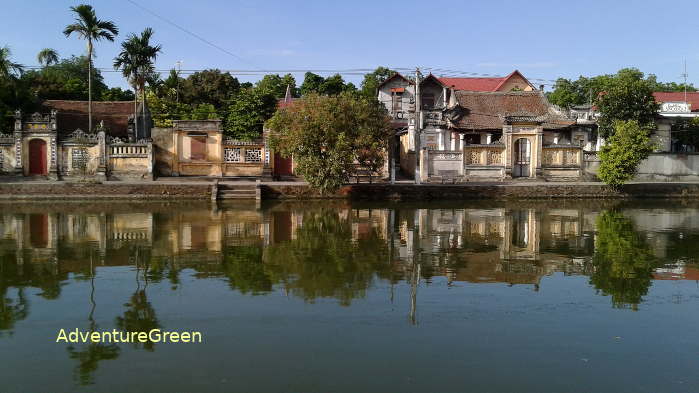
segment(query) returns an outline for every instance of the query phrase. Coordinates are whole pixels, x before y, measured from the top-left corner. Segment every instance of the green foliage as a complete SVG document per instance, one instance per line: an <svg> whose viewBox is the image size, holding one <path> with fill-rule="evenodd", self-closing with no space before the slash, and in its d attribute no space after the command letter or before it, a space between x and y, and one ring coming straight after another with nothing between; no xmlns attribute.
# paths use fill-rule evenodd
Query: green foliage
<svg viewBox="0 0 699 393"><path fill-rule="evenodd" d="M58 63L59 59L59 56L57 51L53 49L49 48L45 48L40 51L37 55L37 60L41 65L45 67L54 64Z"/></svg>
<svg viewBox="0 0 699 393"><path fill-rule="evenodd" d="M300 90L302 96L313 93L323 95L337 95L344 92L356 92L357 90L356 86L351 83L345 83L341 75L337 74L324 78L322 76L309 72L307 72Z"/></svg>
<svg viewBox="0 0 699 393"><path fill-rule="evenodd" d="M616 76L608 83L604 92L599 95L596 104L600 113L598 123L600 134L606 138L612 134L616 127L615 123L619 120L623 121L634 120L638 122L641 127L653 129L655 125L655 117L659 108L653 96L653 83L643 77L643 73L635 69L625 69L618 72Z"/></svg>
<svg viewBox="0 0 699 393"><path fill-rule="evenodd" d="M201 120L218 119L220 118L213 105L207 103L203 103L195 106L191 112L188 118L192 120Z"/></svg>
<svg viewBox="0 0 699 393"><path fill-rule="evenodd" d="M130 90L125 90L119 87L114 87L106 90L102 92L100 97L101 101L133 101L135 97L133 92Z"/></svg>
<svg viewBox="0 0 699 393"><path fill-rule="evenodd" d="M35 94L37 98L44 99L88 100L88 74L89 64L87 56L71 56L70 58L62 59L56 64L44 67L42 70L30 71L23 74L21 78L24 87ZM100 71L94 68L91 70L92 76L92 89L94 97L101 97L108 89Z"/></svg>
<svg viewBox="0 0 699 393"><path fill-rule="evenodd" d="M180 87L180 101L187 104L194 105L202 103L210 103L218 110L225 108L234 95L240 90L240 82L228 72L223 73L217 69L212 69L194 73L182 81Z"/></svg>
<svg viewBox="0 0 699 393"><path fill-rule="evenodd" d="M272 131L270 142L273 149L286 157L293 156L297 172L302 175L311 186L323 193L334 192L347 182L355 169L355 161L373 168L381 167L383 163L383 153L386 149L392 130L385 108L376 100L367 100L345 92L334 96L323 96L316 94L309 94L289 107L277 111L267 124Z"/></svg>
<svg viewBox="0 0 699 393"><path fill-rule="evenodd" d="M394 74L397 73L396 72L388 68L380 66L376 68L372 73L365 74L364 78L361 84L361 95L369 99L377 99L378 93L378 86Z"/></svg>
<svg viewBox="0 0 699 393"><path fill-rule="evenodd" d="M596 225L595 251L593 258L594 270L590 278L590 283L604 295L611 295L613 306L623 308L630 307L636 310L644 295L646 295L651 284L652 273L656 262L650 247L639 233L635 231L633 224L629 218L624 217L622 213L614 211L605 211L597 218Z"/></svg>
<svg viewBox="0 0 699 393"><path fill-rule="evenodd" d="M658 83L655 76L651 74L646 77L642 72L634 68L620 69L615 75L602 75L591 78L581 77L574 81L562 78L558 79L553 92L548 94L548 98L551 103L566 108L589 103L596 105L601 114L598 123L601 135L607 137L614 132L614 121L619 120L635 120L645 127L653 127L655 118L658 108L652 93L656 91L662 91L668 88L677 88L671 84Z"/></svg>
<svg viewBox="0 0 699 393"><path fill-rule="evenodd" d="M189 105L181 103L177 103L176 100L168 96L158 96L153 92L149 92L147 96L149 108L155 127L168 128L173 126L172 120L187 119L191 117L192 108Z"/></svg>
<svg viewBox="0 0 699 393"><path fill-rule="evenodd" d="M298 90L296 87L296 81L292 74L287 74L282 77L277 74L268 74L256 83L255 87L260 90L270 94L277 99L281 99L285 97L287 86L290 87L292 97L298 97Z"/></svg>
<svg viewBox="0 0 699 393"><path fill-rule="evenodd" d="M10 49L7 45L3 47L0 47L0 78L5 79L16 77L21 74L23 70L23 66L21 64L13 62L11 59L12 54Z"/></svg>
<svg viewBox="0 0 699 393"><path fill-rule="evenodd" d="M261 137L264 124L275 112L277 101L273 95L267 91L256 88L241 89L235 96L232 102L228 108L228 114L225 120L224 128L226 134L236 139L245 140L253 140Z"/></svg>
<svg viewBox="0 0 699 393"><path fill-rule="evenodd" d="M618 187L634 177L638 166L653 150L654 146L650 139L650 131L642 126L635 120L617 121L614 124L615 130L614 134L610 137L600 151L600 156L601 162L598 175L601 180L614 187Z"/></svg>

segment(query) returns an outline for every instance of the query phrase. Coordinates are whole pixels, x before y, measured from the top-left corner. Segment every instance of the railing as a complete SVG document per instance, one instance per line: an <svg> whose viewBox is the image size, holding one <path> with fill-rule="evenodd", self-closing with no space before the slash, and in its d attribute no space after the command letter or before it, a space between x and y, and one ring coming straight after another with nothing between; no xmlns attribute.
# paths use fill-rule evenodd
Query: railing
<svg viewBox="0 0 699 393"><path fill-rule="evenodd" d="M109 157L129 158L148 157L150 152L151 147L147 144L142 144L120 143L122 144L109 145Z"/></svg>
<svg viewBox="0 0 699 393"><path fill-rule="evenodd" d="M267 153L264 148L264 143L261 141L240 141L229 139L225 139L223 143L223 161L227 164L239 163L262 164L268 160Z"/></svg>
<svg viewBox="0 0 699 393"><path fill-rule="evenodd" d="M564 146L551 145L549 146L544 146L542 153L542 167L579 167L581 164L581 148L576 146Z"/></svg>
<svg viewBox="0 0 699 393"><path fill-rule="evenodd" d="M504 151L505 153L505 145L501 144L495 144L491 145L468 145L464 147L464 165L483 166L503 166L505 162Z"/></svg>
<svg viewBox="0 0 699 393"><path fill-rule="evenodd" d="M584 161L598 161L600 160L598 151L583 151L583 157Z"/></svg>
<svg viewBox="0 0 699 393"><path fill-rule="evenodd" d="M13 135L0 133L0 145L11 145L15 144L15 140Z"/></svg>

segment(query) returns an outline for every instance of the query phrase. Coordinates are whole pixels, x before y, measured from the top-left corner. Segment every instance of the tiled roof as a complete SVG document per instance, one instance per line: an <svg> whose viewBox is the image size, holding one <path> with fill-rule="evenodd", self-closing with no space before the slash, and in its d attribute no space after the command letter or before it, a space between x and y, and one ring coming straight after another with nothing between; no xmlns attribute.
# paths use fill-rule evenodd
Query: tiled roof
<svg viewBox="0 0 699 393"><path fill-rule="evenodd" d="M530 117L543 123L545 129L552 129L563 128L575 123L563 114L551 105L542 93L538 91L530 92L489 92L455 91L455 97L459 105L466 110L466 114L455 124L457 128L477 130L496 129L501 129L506 117Z"/></svg>
<svg viewBox="0 0 699 393"><path fill-rule="evenodd" d="M491 92L496 90L497 86L499 86L505 78L451 78L441 77L443 78L438 78L443 84L449 87L453 87L455 90L470 91L474 91Z"/></svg>
<svg viewBox="0 0 699 393"><path fill-rule="evenodd" d="M493 92L497 91L506 81L516 75L520 76L525 82L531 86L531 83L517 70L504 77L473 77L451 78L446 77L438 78L442 83L448 87L452 87L456 90L471 91Z"/></svg>
<svg viewBox="0 0 699 393"><path fill-rule="evenodd" d="M102 120L110 136L126 137L128 129L129 117L134 115L134 105L133 101L92 101L92 109L93 127L96 127ZM59 135L66 135L72 133L78 128L86 132L88 131L88 101L56 100L47 100L42 103L42 111L47 112L53 109L57 110L57 125Z"/></svg>
<svg viewBox="0 0 699 393"><path fill-rule="evenodd" d="M655 99L658 103L671 102L685 102L685 92L653 92ZM686 100L691 106L691 112L699 112L699 92L686 92Z"/></svg>

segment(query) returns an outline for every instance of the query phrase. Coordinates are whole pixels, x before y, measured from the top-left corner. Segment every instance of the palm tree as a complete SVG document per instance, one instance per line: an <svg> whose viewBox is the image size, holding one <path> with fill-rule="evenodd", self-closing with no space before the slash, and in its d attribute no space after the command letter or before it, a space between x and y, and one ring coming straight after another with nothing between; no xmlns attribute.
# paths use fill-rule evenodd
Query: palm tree
<svg viewBox="0 0 699 393"><path fill-rule="evenodd" d="M0 47L0 78L10 78L15 76L23 72L23 67L21 64L13 62L11 59L11 49L7 46L3 46L5 47Z"/></svg>
<svg viewBox="0 0 699 393"><path fill-rule="evenodd" d="M51 48L45 48L40 51L37 55L37 60L43 67L47 67L53 64L57 64L59 60L59 56L57 51Z"/></svg>
<svg viewBox="0 0 699 393"><path fill-rule="evenodd" d="M146 103L145 86L147 82L153 83L155 72L154 62L162 49L161 45L152 45L150 41L154 33L151 28L146 28L140 35L130 34L125 41L121 43L122 50L114 60L114 69L121 69L123 75L135 88L135 90L140 89L142 94L142 120L145 122L145 114ZM136 113L134 113L134 120L136 125ZM145 123L143 125L145 130Z"/></svg>
<svg viewBox="0 0 699 393"><path fill-rule="evenodd" d="M116 35L118 35L118 29L112 21L105 21L98 19L92 6L84 4L69 8L77 15L76 22L67 26L62 33L68 38L72 33L76 33L79 38L87 40L88 58L88 132L92 132L92 94L91 90L92 82L92 67L93 41L100 41L102 38L113 42Z"/></svg>

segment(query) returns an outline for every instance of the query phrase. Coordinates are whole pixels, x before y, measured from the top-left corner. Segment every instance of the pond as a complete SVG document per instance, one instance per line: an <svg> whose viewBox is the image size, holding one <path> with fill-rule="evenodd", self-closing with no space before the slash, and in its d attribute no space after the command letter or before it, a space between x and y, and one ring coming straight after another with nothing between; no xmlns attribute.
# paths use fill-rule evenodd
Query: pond
<svg viewBox="0 0 699 393"><path fill-rule="evenodd" d="M213 206L206 203L52 203L0 204L0 391L173 392L564 392L687 392L699 390L699 201L586 201L554 200L507 202L392 203L308 202ZM173 332L201 339L189 340L73 341L59 335L77 331L81 334L112 332Z"/></svg>

